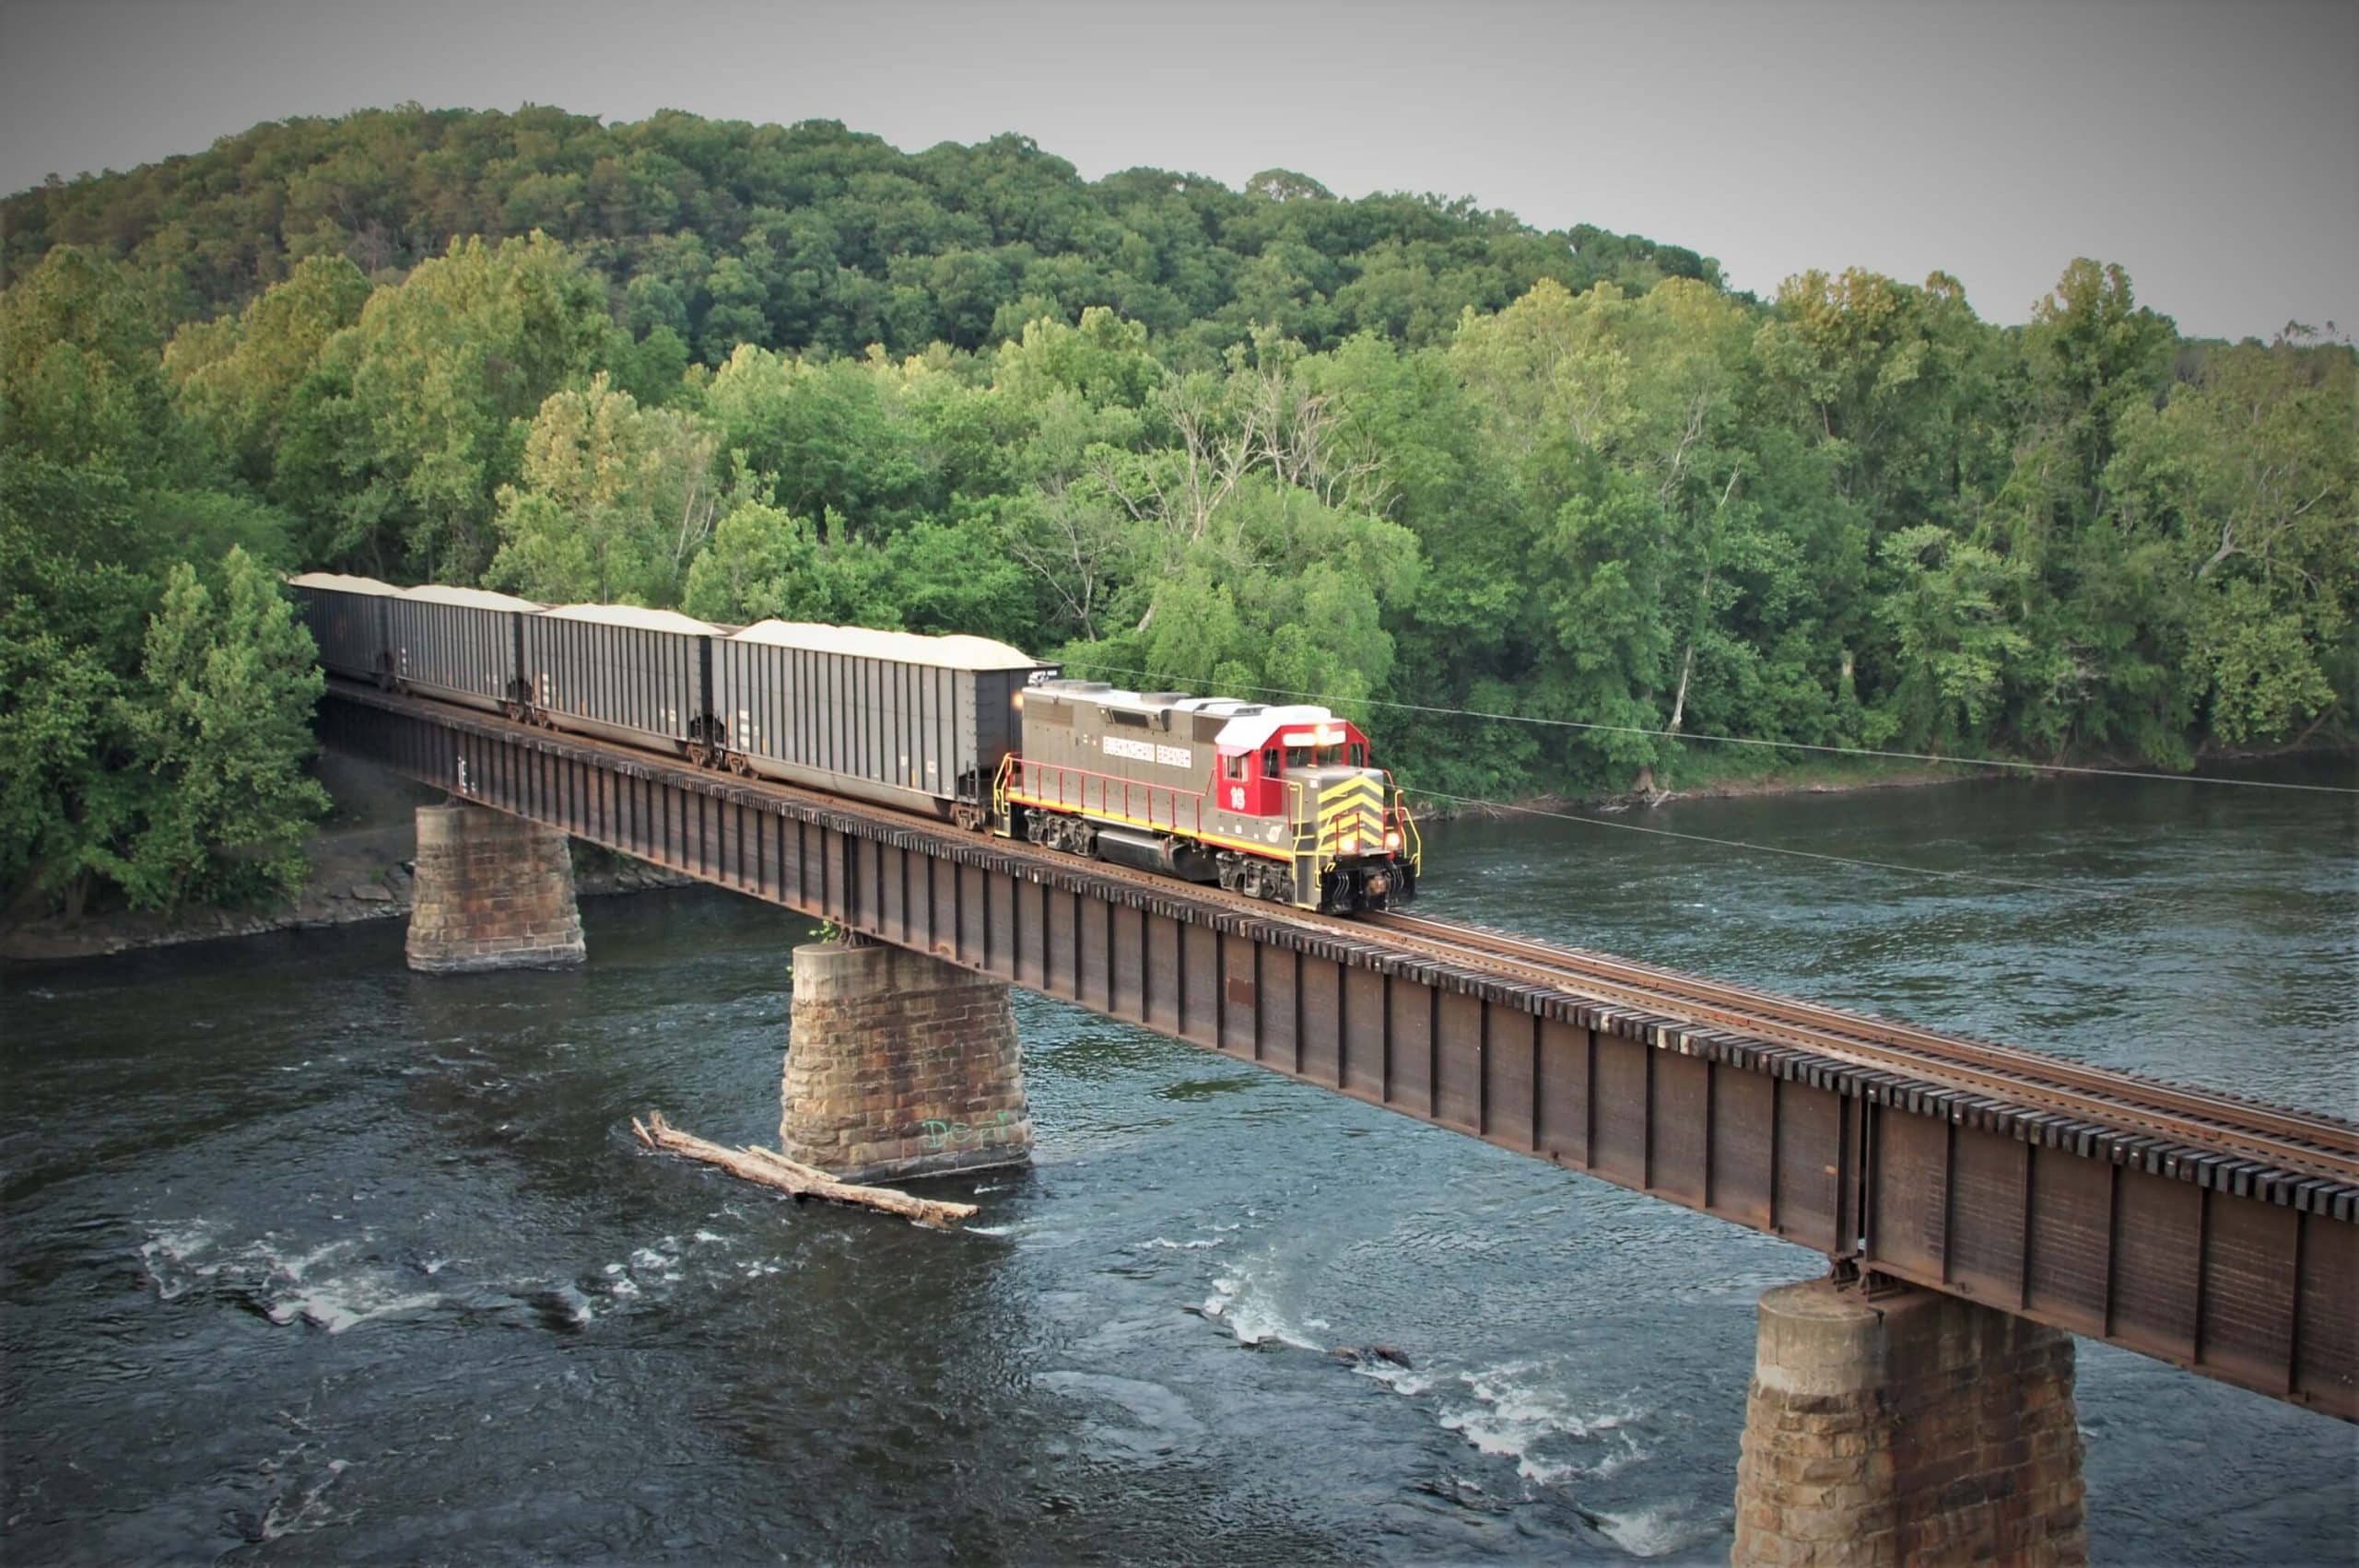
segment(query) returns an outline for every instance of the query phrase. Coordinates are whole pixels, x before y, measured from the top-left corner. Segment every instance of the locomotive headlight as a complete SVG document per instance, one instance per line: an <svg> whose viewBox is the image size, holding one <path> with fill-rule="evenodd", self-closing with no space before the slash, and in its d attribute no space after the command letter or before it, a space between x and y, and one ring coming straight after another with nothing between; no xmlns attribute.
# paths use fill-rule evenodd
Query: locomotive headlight
<svg viewBox="0 0 2359 1568"><path fill-rule="evenodd" d="M1356 853L1359 847L1359 839L1356 834L1342 837L1339 843L1339 849L1345 854Z"/></svg>
<svg viewBox="0 0 2359 1568"><path fill-rule="evenodd" d="M1389 851L1398 851L1402 844L1402 837L1398 830L1388 830L1384 837L1385 848Z"/></svg>

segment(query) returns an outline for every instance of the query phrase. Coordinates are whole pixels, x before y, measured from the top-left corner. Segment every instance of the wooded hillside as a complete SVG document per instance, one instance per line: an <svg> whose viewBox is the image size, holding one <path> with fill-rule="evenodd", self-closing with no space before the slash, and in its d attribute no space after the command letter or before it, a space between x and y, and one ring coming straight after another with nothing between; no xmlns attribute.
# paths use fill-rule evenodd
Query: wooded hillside
<svg viewBox="0 0 2359 1568"><path fill-rule="evenodd" d="M1706 753L1660 731L2188 766L2207 751L2350 739L2359 583L2359 382L2353 348L2294 327L2271 343L2194 344L2139 303L2122 267L2073 259L2025 328L1981 321L1954 280L1808 272L1765 301L1728 292L1694 252L1583 228L1550 235L1463 205L1394 196L1340 201L1298 174L1265 173L1244 189L1143 170L1092 182L1019 137L908 155L843 129L400 110L257 128L194 157L9 198L0 355L0 881L40 895L111 886L144 903L252 895L300 876L302 715L317 685L269 577L311 566L499 587L546 600L623 599L735 622L772 615L996 636L1125 684L1329 699L1368 726L1411 787L1483 796L1674 782Z"/></svg>

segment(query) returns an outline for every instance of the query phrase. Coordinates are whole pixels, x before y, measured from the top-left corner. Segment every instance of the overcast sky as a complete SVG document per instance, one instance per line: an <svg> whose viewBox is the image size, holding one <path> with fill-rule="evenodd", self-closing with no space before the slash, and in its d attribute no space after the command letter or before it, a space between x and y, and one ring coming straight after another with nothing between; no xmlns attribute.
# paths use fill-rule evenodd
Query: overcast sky
<svg viewBox="0 0 2359 1568"><path fill-rule="evenodd" d="M1590 4L1077 3L649 4L645 1L0 0L0 189L191 151L262 120L393 103L510 108L529 100L621 120L665 107L756 122L836 118L910 149L1016 130L1094 175L1141 164L1206 173L1234 185L1261 168L1290 167L1346 195L1395 188L1467 195L1549 228L1583 221L1684 244L1720 258L1732 284L1767 293L1797 269L1862 264L1913 282L1937 267L1958 275L1984 316L2016 322L2077 253L2125 263L2142 298L2196 334L2267 335L2291 319L2359 329L2359 6L2294 1L1851 4L1837 0Z"/></svg>

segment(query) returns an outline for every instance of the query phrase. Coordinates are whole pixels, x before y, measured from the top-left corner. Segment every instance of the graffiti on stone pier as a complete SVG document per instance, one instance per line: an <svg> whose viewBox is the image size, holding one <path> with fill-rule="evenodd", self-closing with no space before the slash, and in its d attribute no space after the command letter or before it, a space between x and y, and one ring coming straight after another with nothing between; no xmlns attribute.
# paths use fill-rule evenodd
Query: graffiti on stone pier
<svg viewBox="0 0 2359 1568"><path fill-rule="evenodd" d="M1015 1112L1003 1108L975 1123L928 1118L921 1123L925 1146L932 1153L978 1146L993 1141L994 1136L1015 1120Z"/></svg>

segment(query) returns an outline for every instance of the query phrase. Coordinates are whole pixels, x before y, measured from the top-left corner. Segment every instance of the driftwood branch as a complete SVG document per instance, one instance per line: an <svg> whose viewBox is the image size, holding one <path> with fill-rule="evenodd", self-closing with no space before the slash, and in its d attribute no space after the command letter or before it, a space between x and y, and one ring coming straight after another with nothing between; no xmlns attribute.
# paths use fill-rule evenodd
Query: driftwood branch
<svg viewBox="0 0 2359 1568"><path fill-rule="evenodd" d="M645 1121L632 1117L632 1128L640 1144L651 1150L664 1150L718 1166L742 1178L787 1192L796 1197L872 1208L903 1216L923 1226L946 1229L978 1212L976 1205L921 1199L895 1189L846 1183L770 1150L751 1146L733 1149L696 1137L671 1126L659 1111L651 1110Z"/></svg>

